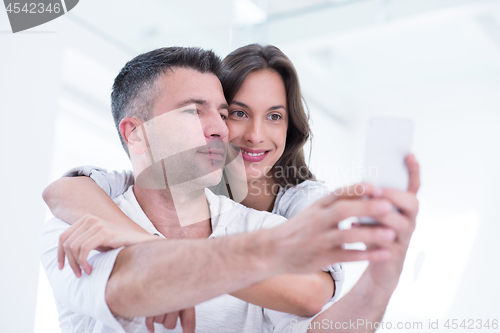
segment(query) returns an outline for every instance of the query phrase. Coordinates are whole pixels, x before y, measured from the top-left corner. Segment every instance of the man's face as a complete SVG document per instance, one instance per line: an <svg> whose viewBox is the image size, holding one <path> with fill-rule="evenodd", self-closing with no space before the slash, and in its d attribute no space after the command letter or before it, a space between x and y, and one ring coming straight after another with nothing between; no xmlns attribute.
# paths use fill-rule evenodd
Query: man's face
<svg viewBox="0 0 500 333"><path fill-rule="evenodd" d="M166 176L169 188L181 184L192 182L194 187L205 187L217 184L220 180L225 159L228 130L225 123L228 111L221 84L215 74L201 73L195 70L186 68L175 68L160 76L157 83L159 88L158 95L152 109L152 119L146 122L140 130L144 130L152 165L157 165L156 169L163 168Z"/></svg>

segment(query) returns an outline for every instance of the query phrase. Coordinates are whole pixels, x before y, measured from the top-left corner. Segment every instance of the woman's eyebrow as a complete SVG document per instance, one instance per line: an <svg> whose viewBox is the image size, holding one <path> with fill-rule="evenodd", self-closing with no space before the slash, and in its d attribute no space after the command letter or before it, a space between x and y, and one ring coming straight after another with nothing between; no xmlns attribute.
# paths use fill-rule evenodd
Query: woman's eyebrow
<svg viewBox="0 0 500 333"><path fill-rule="evenodd" d="M250 107L244 103L238 101L234 101L234 100L229 104L235 104L237 105L248 109ZM268 111L273 111L278 109L282 109L286 110L286 108L282 105L277 105L269 108Z"/></svg>
<svg viewBox="0 0 500 333"><path fill-rule="evenodd" d="M282 105L276 105L278 106L273 106L268 109L269 111L273 111L279 109L284 109L286 112L286 108Z"/></svg>
<svg viewBox="0 0 500 333"><path fill-rule="evenodd" d="M248 105L245 104L241 102L232 100L230 104L235 104L242 107L247 108L249 108Z"/></svg>

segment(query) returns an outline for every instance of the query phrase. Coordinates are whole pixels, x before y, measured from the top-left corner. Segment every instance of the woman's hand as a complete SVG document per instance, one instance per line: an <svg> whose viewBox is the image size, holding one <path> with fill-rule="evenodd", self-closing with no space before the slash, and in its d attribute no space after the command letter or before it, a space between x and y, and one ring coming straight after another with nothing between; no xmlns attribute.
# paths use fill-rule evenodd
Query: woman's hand
<svg viewBox="0 0 500 333"><path fill-rule="evenodd" d="M418 212L419 204L418 200L416 196L420 186L420 176L419 165L412 153L405 160L409 173L409 183L407 191L401 191L389 188L381 189L381 197L390 201L399 210L392 212L379 221L387 227L393 229L396 233L396 238L388 247L391 254L389 259L382 262L370 263L367 270L376 286L388 289L392 292L397 286L411 238L416 226L416 217Z"/></svg>
<svg viewBox="0 0 500 333"><path fill-rule="evenodd" d="M193 307L187 309L166 314L152 317L146 317L146 325L148 332L153 333L154 331L154 323L159 323L163 325L167 329L174 329L177 324L177 319L180 318L183 331L183 333L195 333L195 308Z"/></svg>
<svg viewBox="0 0 500 333"><path fill-rule="evenodd" d="M136 224L129 221L124 222L122 221L111 222L87 213L60 236L58 251L58 257L59 269L63 269L66 255L71 267L77 277L81 277L81 267L88 274L92 272L92 268L87 261L88 254L92 250L105 251L146 241L159 239L158 237L150 234Z"/></svg>

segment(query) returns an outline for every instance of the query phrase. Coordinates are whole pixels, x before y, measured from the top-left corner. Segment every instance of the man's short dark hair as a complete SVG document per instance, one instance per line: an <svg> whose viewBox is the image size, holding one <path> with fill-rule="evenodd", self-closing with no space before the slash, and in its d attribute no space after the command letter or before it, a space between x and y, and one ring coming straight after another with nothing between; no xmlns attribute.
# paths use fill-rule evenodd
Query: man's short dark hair
<svg viewBox="0 0 500 333"><path fill-rule="evenodd" d="M121 142L128 155L128 151L126 143L119 131L119 124L123 118L134 116L144 121L150 120L151 110L159 91L156 85L158 77L174 67L193 69L202 73L208 73L216 75L220 80L224 73L224 67L220 58L212 50L205 50L195 47L169 47L158 49L142 54L127 62L115 79L112 90L111 97L111 103L112 113L115 124L120 136Z"/></svg>

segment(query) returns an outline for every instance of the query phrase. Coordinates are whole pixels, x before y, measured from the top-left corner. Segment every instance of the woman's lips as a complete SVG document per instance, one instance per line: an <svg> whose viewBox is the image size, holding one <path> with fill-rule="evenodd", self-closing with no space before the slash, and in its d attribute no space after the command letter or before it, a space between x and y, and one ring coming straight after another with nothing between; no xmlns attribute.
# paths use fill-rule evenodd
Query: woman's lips
<svg viewBox="0 0 500 333"><path fill-rule="evenodd" d="M263 160L267 155L270 152L267 150L254 150L245 148L241 148L241 150L242 156L244 161L253 162L259 162Z"/></svg>

